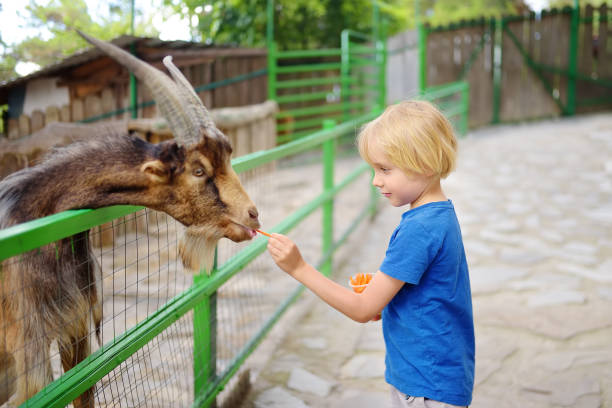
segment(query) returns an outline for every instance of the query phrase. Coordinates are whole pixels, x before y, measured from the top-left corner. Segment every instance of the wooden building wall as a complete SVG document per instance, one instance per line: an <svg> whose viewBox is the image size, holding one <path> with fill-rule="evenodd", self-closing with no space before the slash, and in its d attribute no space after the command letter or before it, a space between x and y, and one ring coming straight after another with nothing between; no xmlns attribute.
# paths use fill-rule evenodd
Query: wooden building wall
<svg viewBox="0 0 612 408"><path fill-rule="evenodd" d="M30 115L22 115L18 118L10 119L7 124L7 135L10 140L28 135L41 129L47 124L55 122L78 122L104 116L99 120L113 120L131 117L131 113L126 110L129 106L129 72L109 58L102 57L72 69L62 74L57 85L69 87L70 103L62 106L47 106L46 111L36 110ZM195 88L214 82L222 81L264 69L267 65L266 51L260 50L240 50L227 49L183 52L175 56L173 62L178 66ZM203 91L199 94L206 106L212 109L226 107L251 105L264 102L267 98L267 75L261 75L256 77L210 90ZM161 59L171 52L156 49L143 52L140 57L163 71ZM144 85L138 82L138 104L152 101L152 97ZM156 116L156 109L154 104L138 109L138 118L148 118ZM111 114L118 111L122 113Z"/></svg>

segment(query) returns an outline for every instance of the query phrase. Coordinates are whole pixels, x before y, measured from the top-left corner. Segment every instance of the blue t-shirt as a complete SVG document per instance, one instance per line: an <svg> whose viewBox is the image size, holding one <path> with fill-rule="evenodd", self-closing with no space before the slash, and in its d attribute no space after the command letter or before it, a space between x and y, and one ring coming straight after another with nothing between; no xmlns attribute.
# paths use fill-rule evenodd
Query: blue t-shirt
<svg viewBox="0 0 612 408"><path fill-rule="evenodd" d="M443 202L432 202L405 212L399 225L393 233L380 271L392 277L406 282L384 309L382 313L383 331L386 347L386 381L405 394L418 397L425 397L449 404L462 406L471 404L474 378L475 345L470 285L466 260L460 228L451 200Z"/></svg>

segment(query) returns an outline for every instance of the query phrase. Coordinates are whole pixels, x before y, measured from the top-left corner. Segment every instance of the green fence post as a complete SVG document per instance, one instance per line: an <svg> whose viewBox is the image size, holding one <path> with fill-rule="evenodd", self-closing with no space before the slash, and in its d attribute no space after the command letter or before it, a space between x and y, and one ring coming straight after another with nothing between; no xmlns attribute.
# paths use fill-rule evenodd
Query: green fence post
<svg viewBox="0 0 612 408"><path fill-rule="evenodd" d="M348 29L344 29L341 33L341 103L343 107L342 110L342 123L348 120L350 114L347 106L350 102L349 92L350 88L350 32Z"/></svg>
<svg viewBox="0 0 612 408"><path fill-rule="evenodd" d="M427 31L423 23L419 21L417 26L418 32L418 44L419 62L418 71L419 69L418 86L419 94L423 94L427 86L427 71L426 67L427 61L427 51L426 47L427 43Z"/></svg>
<svg viewBox="0 0 612 408"><path fill-rule="evenodd" d="M569 52L569 63L568 70L569 72L567 84L567 105L565 114L570 115L570 116L575 114L576 106L576 79L577 69L578 47L578 40L580 12L578 0L574 0L574 5L572 10L570 31Z"/></svg>
<svg viewBox="0 0 612 408"><path fill-rule="evenodd" d="M131 117L135 119L138 117L138 108L137 85L137 80L134 74L130 71L129 77L130 95L130 103ZM130 45L130 51L132 55L136 55L136 45L133 41Z"/></svg>
<svg viewBox="0 0 612 408"><path fill-rule="evenodd" d="M267 16L266 23L266 40L269 48L270 44L274 43L274 0L267 0L267 5L266 10Z"/></svg>
<svg viewBox="0 0 612 408"><path fill-rule="evenodd" d="M193 339L194 343L193 358L194 384L194 401L203 400L214 381L216 376L216 347L217 321L216 317L217 295L215 291L203 301L193 308ZM193 281L193 285L202 284L211 277L205 272L200 270L200 273L195 275ZM215 250L215 257L213 269L210 276L217 270L217 250ZM212 408L216 407L216 399L213 399L211 403L205 408Z"/></svg>
<svg viewBox="0 0 612 408"><path fill-rule="evenodd" d="M378 98L377 103L383 110L386 105L386 72L387 54L385 30L383 29L381 32L381 38L376 42L377 56L378 82Z"/></svg>
<svg viewBox="0 0 612 408"><path fill-rule="evenodd" d="M336 138L331 138L324 142L322 147L323 153L323 188L324 192L331 191L334 187L334 166L335 158ZM323 217L322 236L322 251L324 255L332 251L334 243L334 238L333 234L334 230L333 214L334 206L334 200L331 196L322 206ZM328 277L332 271L332 256L321 266L321 272ZM336 127L336 122L330 118L323 120L323 129L328 130Z"/></svg>
<svg viewBox="0 0 612 408"><path fill-rule="evenodd" d="M369 208L370 218L374 217L376 213L378 198L379 200L380 194L378 188L373 185L372 182L374 175L374 169L371 169L370 195L370 199ZM384 106L376 106L373 110L377 117L382 114L385 108Z"/></svg>
<svg viewBox="0 0 612 408"><path fill-rule="evenodd" d="M277 98L276 92L277 68L277 44L273 41L268 44L268 100L276 100Z"/></svg>
<svg viewBox="0 0 612 408"><path fill-rule="evenodd" d="M469 88L470 90L469 83L465 80L465 85L461 91L461 111L462 113L460 121L460 132L464 137L467 133L469 124Z"/></svg>

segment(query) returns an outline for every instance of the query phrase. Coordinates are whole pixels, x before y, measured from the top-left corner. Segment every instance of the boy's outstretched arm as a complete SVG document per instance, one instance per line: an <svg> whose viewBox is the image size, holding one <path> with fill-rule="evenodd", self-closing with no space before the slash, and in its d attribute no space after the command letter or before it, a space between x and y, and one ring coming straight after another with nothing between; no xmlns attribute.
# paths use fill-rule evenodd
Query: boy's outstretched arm
<svg viewBox="0 0 612 408"><path fill-rule="evenodd" d="M267 246L270 254L279 267L307 287L328 304L353 320L364 323L373 319L387 304L401 288L404 282L391 277L381 272L376 273L365 291L359 294L334 282L326 277L306 262L302 257L298 248L292 240L282 234L272 234Z"/></svg>

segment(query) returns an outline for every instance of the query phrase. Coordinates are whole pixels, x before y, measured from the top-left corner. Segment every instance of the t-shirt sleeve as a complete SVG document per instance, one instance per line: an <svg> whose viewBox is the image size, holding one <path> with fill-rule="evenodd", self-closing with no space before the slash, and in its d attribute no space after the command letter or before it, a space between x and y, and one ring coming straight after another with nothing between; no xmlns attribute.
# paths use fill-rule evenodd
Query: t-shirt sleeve
<svg viewBox="0 0 612 408"><path fill-rule="evenodd" d="M400 225L394 233L390 240L385 257L380 267L382 272L392 277L411 284L418 284L421 278L433 260L439 250L440 244L419 222L405 222Z"/></svg>

